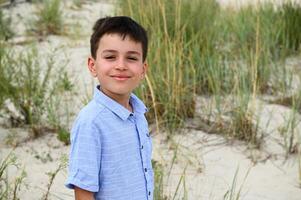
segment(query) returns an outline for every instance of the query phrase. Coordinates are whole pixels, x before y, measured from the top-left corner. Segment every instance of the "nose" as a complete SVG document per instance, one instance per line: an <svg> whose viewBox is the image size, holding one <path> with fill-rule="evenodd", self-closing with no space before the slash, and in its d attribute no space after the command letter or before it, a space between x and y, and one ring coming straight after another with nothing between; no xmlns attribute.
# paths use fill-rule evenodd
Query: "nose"
<svg viewBox="0 0 301 200"><path fill-rule="evenodd" d="M126 70L127 69L127 65L125 59L126 58L119 58L117 61L116 66L115 64L115 69L120 70Z"/></svg>

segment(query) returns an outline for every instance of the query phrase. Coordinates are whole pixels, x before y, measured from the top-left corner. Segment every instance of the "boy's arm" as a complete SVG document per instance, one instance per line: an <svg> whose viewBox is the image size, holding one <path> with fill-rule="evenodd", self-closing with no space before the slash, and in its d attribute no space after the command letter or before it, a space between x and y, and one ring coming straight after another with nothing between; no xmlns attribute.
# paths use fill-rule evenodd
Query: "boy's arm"
<svg viewBox="0 0 301 200"><path fill-rule="evenodd" d="M86 190L81 189L81 188L76 187L74 188L75 196L75 200L94 200L94 193Z"/></svg>

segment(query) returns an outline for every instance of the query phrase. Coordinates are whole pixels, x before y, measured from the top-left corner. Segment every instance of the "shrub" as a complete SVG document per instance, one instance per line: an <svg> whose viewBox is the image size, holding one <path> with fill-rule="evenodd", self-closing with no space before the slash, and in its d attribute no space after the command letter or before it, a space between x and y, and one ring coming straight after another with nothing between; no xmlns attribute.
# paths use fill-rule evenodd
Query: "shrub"
<svg viewBox="0 0 301 200"><path fill-rule="evenodd" d="M61 95L65 90L61 88L62 81L61 76L55 76L55 73L64 74L65 65L60 62L61 67L57 68L54 53L43 57L47 58L44 64L40 58L42 55L38 53L36 48L32 47L27 51L19 53L15 51L6 52L6 53L1 60L0 70L1 74L0 86L2 99L9 101L12 104L16 111L8 109L7 106L3 107L9 116L13 125L19 124L29 125L33 132L34 137L38 136L41 132L44 129L49 125L45 121L46 112L50 99L57 95Z"/></svg>

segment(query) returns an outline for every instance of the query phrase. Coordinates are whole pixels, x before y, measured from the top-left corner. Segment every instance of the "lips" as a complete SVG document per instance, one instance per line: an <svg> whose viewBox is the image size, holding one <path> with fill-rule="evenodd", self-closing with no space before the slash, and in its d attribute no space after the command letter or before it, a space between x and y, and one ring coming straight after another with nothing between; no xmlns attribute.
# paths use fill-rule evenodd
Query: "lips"
<svg viewBox="0 0 301 200"><path fill-rule="evenodd" d="M132 78L128 75L118 74L114 75L109 76L113 78L116 80L126 80L130 78Z"/></svg>

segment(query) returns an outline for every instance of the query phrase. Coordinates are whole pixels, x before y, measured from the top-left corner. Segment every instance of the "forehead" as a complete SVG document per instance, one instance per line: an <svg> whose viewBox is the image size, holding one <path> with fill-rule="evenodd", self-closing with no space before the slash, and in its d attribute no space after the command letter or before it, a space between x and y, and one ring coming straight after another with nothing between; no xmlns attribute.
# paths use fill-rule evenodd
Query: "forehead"
<svg viewBox="0 0 301 200"><path fill-rule="evenodd" d="M135 51L142 54L142 43L134 40L128 35L123 36L122 34L117 33L113 33L111 34L105 34L100 38L98 47L98 51L111 50L117 51L118 52L122 52Z"/></svg>

